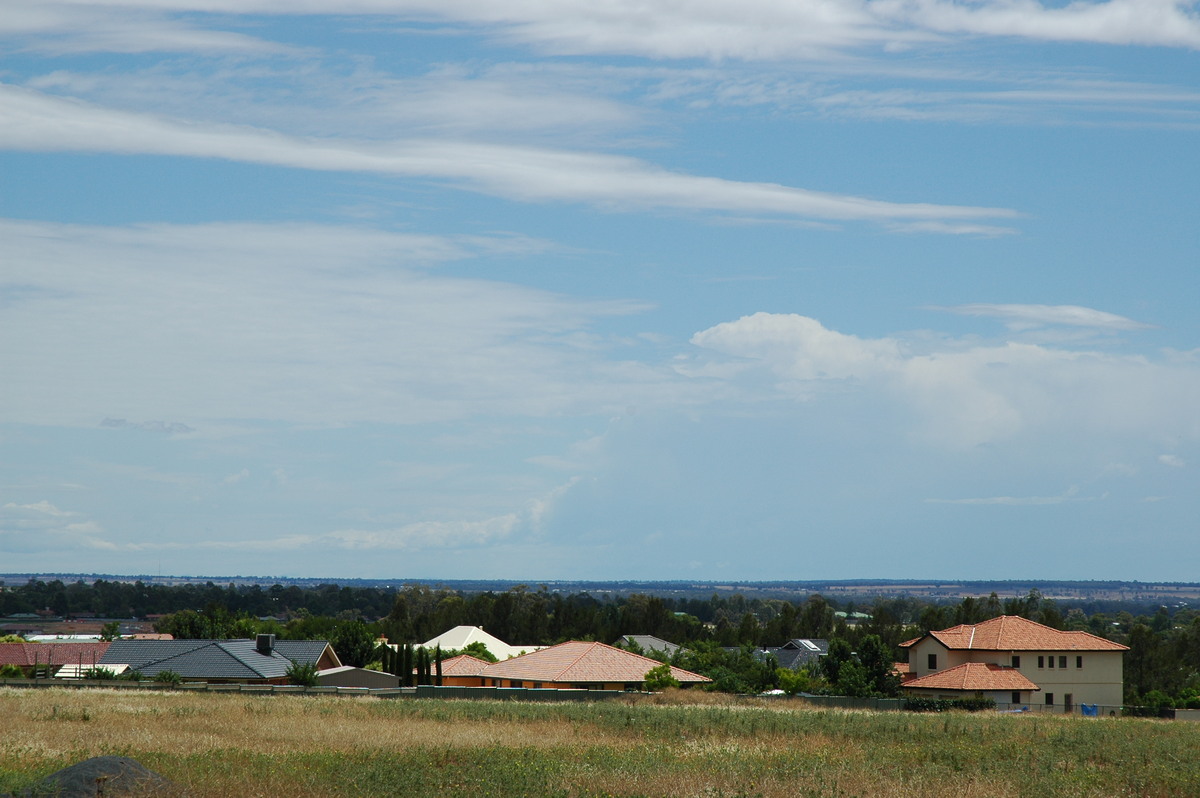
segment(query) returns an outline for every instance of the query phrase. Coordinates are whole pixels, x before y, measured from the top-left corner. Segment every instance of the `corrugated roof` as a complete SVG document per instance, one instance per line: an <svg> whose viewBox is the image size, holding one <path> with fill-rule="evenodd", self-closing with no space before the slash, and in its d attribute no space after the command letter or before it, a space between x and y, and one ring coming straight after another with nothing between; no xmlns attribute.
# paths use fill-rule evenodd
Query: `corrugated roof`
<svg viewBox="0 0 1200 798"><path fill-rule="evenodd" d="M569 641L488 666L483 675L487 677L538 682L567 683L591 683L642 682L649 670L662 664L656 660L596 642ZM709 678L672 666L671 675L681 683L710 682Z"/></svg>
<svg viewBox="0 0 1200 798"><path fill-rule="evenodd" d="M1125 651L1128 647L1082 631L1061 631L1018 616L1000 616L971 626L966 624L926 633L952 650L1023 651ZM902 643L901 647L910 647L925 638L921 637Z"/></svg>
<svg viewBox="0 0 1200 798"><path fill-rule="evenodd" d="M915 688L968 691L1035 691L1041 689L1015 669L1005 667L990 663L966 663L961 665L921 677L905 681L902 687Z"/></svg>

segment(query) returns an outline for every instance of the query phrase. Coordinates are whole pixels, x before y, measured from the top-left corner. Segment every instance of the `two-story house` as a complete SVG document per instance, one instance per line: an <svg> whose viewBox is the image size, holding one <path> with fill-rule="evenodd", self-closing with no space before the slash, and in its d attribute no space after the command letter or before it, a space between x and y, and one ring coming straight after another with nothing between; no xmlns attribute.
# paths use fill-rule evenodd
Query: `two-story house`
<svg viewBox="0 0 1200 798"><path fill-rule="evenodd" d="M999 704L1041 704L1070 713L1079 703L1115 707L1123 703L1123 654L1128 647L1085 632L1057 630L1018 616L1000 616L978 624L954 626L900 644L909 651L909 662L902 688L907 694L949 698L980 695L993 698Z"/></svg>

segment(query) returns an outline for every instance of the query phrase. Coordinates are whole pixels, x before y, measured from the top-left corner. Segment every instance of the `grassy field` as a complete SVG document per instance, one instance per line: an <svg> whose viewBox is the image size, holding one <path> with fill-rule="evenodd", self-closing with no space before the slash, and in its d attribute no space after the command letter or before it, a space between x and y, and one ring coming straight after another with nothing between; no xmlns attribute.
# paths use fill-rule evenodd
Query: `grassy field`
<svg viewBox="0 0 1200 798"><path fill-rule="evenodd" d="M101 753L130 756L182 786L190 796L504 796L706 796L914 797L1200 796L1199 724L1151 720L998 715L878 713L808 709L788 701L737 703L718 697L650 697L592 704L535 704L500 702L81 690L0 688L0 794L22 790L61 767Z"/></svg>

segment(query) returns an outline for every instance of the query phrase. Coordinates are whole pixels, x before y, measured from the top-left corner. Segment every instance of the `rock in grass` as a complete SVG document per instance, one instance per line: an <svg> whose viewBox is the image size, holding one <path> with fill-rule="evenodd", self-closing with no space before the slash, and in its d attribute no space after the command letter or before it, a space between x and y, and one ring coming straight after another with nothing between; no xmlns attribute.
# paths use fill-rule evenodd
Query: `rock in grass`
<svg viewBox="0 0 1200 798"><path fill-rule="evenodd" d="M22 795L31 798L128 798L144 796L162 796L179 794L178 789L169 780L146 768L134 759L118 756L99 756L77 763L50 775Z"/></svg>

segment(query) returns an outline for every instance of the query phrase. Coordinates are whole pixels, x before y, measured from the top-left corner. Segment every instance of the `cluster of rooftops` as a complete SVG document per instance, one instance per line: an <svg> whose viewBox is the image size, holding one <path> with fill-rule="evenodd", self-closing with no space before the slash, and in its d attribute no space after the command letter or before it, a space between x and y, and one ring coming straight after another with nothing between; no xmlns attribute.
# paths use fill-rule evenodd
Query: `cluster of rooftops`
<svg viewBox="0 0 1200 798"><path fill-rule="evenodd" d="M910 652L909 663L896 663L906 692L943 691L958 693L1010 692L1027 694L1043 689L1031 677L1051 672L1061 683L1069 671L1083 671L1084 656L1103 655L1111 672L1104 678L1121 690L1120 655L1127 647L1085 632L1056 630L1017 616L1003 616L976 624L966 624L934 631L900 644ZM293 665L310 665L331 681L350 677L328 641L276 640L274 635L260 635L254 640L196 640L120 639L109 642L0 643L0 664L47 668L59 676L81 676L93 667L116 671L135 670L148 679L168 670L189 681L285 684ZM622 648L596 642L570 641L552 646L518 646L505 643L479 627L459 626L421 645L429 650L458 651L480 642L500 661L490 662L463 653L440 662L443 685L552 688L637 689L650 669L662 666L659 661ZM799 667L828 653L827 640L798 639L758 653L775 655L782 667ZM673 654L678 646L648 635L622 637L618 644L651 653ZM670 676L684 686L709 682L708 677L669 665ZM384 686L394 675L378 673L372 686Z"/></svg>

